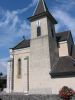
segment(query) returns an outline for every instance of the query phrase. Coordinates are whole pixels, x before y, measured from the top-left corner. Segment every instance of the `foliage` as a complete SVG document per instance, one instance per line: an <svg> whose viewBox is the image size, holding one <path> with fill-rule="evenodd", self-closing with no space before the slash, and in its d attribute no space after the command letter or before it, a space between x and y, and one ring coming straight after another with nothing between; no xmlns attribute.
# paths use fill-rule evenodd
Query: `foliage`
<svg viewBox="0 0 75 100"><path fill-rule="evenodd" d="M73 89L72 91L72 89L67 87L68 86L64 86L59 92L59 96L65 100L69 100L75 93Z"/></svg>
<svg viewBox="0 0 75 100"><path fill-rule="evenodd" d="M0 72L0 78L4 75L2 74L4 73Z"/></svg>
<svg viewBox="0 0 75 100"><path fill-rule="evenodd" d="M3 90L5 84L5 80L3 78L3 73L1 71L0 76L0 91L4 91Z"/></svg>

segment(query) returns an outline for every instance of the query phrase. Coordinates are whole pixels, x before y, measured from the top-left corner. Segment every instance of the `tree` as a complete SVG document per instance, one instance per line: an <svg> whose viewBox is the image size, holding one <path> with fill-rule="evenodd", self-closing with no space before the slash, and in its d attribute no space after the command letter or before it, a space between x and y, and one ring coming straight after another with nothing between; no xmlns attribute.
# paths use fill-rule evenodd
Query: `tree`
<svg viewBox="0 0 75 100"><path fill-rule="evenodd" d="M0 72L0 78L4 75L2 74L4 73Z"/></svg>
<svg viewBox="0 0 75 100"><path fill-rule="evenodd" d="M59 96L64 100L70 100L70 99L74 94L74 90L71 90L73 89L66 87L68 86L66 86L62 87L62 88L59 92Z"/></svg>
<svg viewBox="0 0 75 100"><path fill-rule="evenodd" d="M2 78L3 74L4 73L0 72L0 90L3 91L3 79Z"/></svg>

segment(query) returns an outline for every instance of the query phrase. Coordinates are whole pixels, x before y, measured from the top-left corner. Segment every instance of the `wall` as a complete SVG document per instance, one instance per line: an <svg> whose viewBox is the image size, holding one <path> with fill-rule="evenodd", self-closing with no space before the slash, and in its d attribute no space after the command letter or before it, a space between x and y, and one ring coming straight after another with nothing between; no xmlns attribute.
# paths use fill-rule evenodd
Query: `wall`
<svg viewBox="0 0 75 100"><path fill-rule="evenodd" d="M37 37L37 24L36 26L37 21L31 22L31 46L30 50L31 48L30 57L30 68L29 75L30 83L29 81L30 85L29 83L30 88L29 89L29 93L35 94L34 93L38 94L42 93L40 94L51 94L52 91L50 83L51 83L51 77L49 73L50 73L51 69L51 68L57 59L56 60L57 56L57 47L55 37L55 35L53 39L50 29L51 30L52 27L54 32L55 32L54 28L54 24L53 26L51 22L50 24L50 20L49 22L48 20L45 16L45 18L39 19L40 20L41 32L41 36Z"/></svg>
<svg viewBox="0 0 75 100"><path fill-rule="evenodd" d="M47 19L47 26L48 30L49 42L49 47L50 55L50 59L51 67L58 61L59 55L57 44L55 32L55 25L49 20L51 19ZM54 36L52 36L51 28L52 30L53 28L53 32Z"/></svg>
<svg viewBox="0 0 75 100"><path fill-rule="evenodd" d="M41 36L43 36L48 35L48 31L47 27L48 29L47 24L47 18L46 17L44 18L39 19L40 23L41 31ZM37 22L38 20L31 22L31 39L37 38Z"/></svg>
<svg viewBox="0 0 75 100"><path fill-rule="evenodd" d="M59 57L68 56L69 56L68 47L67 41L61 41L63 42L59 42Z"/></svg>
<svg viewBox="0 0 75 100"><path fill-rule="evenodd" d="M40 37L36 39L31 40L31 46L30 61L30 69L29 67L30 71L28 72L30 72L29 76L31 77L29 77L30 81L29 84L30 82L29 86L30 84L30 89L29 89L31 94L32 92L33 94L36 93L36 94L40 93L44 94L42 93L47 93L51 94L50 78L49 71L50 73L50 62L49 47L48 40L48 36L42 36L44 37Z"/></svg>
<svg viewBox="0 0 75 100"><path fill-rule="evenodd" d="M64 86L68 86L68 87L73 89L74 91L75 89L75 77L68 77L70 78L66 77L68 78L52 78L50 84L50 85L52 89L52 94L58 94L60 89Z"/></svg>
<svg viewBox="0 0 75 100"><path fill-rule="evenodd" d="M72 35L73 34L69 33L68 40L68 47L69 55L72 56L71 51L71 45L72 47L72 52L73 50L74 43L73 40Z"/></svg>
<svg viewBox="0 0 75 100"><path fill-rule="evenodd" d="M24 49L14 50L13 54L14 56L14 92L27 92L27 63L25 63L25 58L28 57L29 57L30 60L30 48L26 48ZM22 62L21 64L22 68L22 73L21 71L22 75L21 78L19 78L17 77L18 67L17 69L18 65L18 59L20 58Z"/></svg>

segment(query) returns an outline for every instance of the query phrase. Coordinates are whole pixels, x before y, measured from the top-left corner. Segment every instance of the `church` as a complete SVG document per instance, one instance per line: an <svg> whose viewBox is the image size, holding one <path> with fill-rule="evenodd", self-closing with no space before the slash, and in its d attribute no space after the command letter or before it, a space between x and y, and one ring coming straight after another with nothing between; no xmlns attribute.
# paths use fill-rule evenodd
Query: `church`
<svg viewBox="0 0 75 100"><path fill-rule="evenodd" d="M56 19L52 16L48 9L46 4L44 0L39 0L39 1L34 11L32 16L28 18L31 24L31 38L27 40L25 39L24 39L19 43L15 46L10 49L10 60L8 61L7 78L7 93L17 93L34 94L58 94L59 90L64 86L67 86L75 90L75 47L72 35L70 30L63 32L56 33L55 30L55 26L57 23Z"/></svg>

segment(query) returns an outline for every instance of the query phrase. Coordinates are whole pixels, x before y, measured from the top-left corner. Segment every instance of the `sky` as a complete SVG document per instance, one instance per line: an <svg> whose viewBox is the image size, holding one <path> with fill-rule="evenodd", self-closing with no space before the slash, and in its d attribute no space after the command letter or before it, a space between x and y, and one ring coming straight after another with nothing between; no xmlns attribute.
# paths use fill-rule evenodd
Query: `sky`
<svg viewBox="0 0 75 100"><path fill-rule="evenodd" d="M9 48L12 48L13 47L20 42L23 38L23 36L28 39L30 37L31 31L30 23L27 18L29 18L33 13L36 7L38 0L0 0L0 72L3 72L5 76L7 72L7 62L9 58ZM71 30L74 41L75 41L75 0L45 0L46 3L51 14L54 16L58 23L55 27L56 28L56 32L64 31L69 30Z"/></svg>

